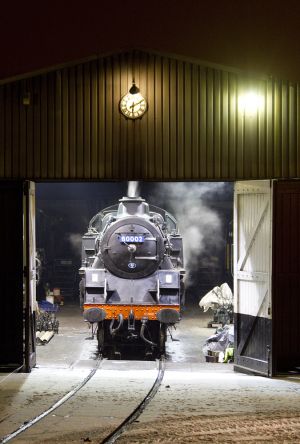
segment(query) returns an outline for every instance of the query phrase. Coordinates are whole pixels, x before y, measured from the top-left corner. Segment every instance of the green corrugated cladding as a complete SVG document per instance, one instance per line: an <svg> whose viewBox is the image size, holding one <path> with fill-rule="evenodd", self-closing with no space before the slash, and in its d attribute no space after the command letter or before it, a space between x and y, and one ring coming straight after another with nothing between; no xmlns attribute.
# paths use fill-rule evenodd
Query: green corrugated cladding
<svg viewBox="0 0 300 444"><path fill-rule="evenodd" d="M0 87L0 178L63 179L109 180L114 179L175 180L220 180L286 178L300 177L300 91L299 84L271 79L254 79L242 73L204 66L198 63L141 51L132 51L100 58L5 84ZM148 102L148 111L142 118L135 121L125 119L119 112L119 101L131 86L133 77ZM254 87L264 98L264 108L251 116L240 111L238 104L239 94ZM24 104L24 99L30 94L30 105Z"/></svg>

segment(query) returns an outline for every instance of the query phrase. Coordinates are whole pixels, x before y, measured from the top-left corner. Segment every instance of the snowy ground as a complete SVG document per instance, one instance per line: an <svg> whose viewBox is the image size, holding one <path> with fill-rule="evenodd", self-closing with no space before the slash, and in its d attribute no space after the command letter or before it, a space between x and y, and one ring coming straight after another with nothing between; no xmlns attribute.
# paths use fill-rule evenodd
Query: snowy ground
<svg viewBox="0 0 300 444"><path fill-rule="evenodd" d="M181 341L168 342L168 360L164 379L158 393L141 416L117 441L121 443L240 443L244 442L259 443L300 443L300 379L297 375L271 379L234 373L231 365L205 363L201 352L203 341L211 333L205 326L206 320L196 312L186 317L174 335ZM80 392L49 416L10 442L20 443L98 443L128 416L149 390L156 376L156 361L109 361L105 360L96 374ZM89 339L90 333L81 319L78 310L66 307L61 314L61 330L49 344L38 349L38 367L29 374L0 375L0 438L17 429L19 425L35 416L47 408L82 380L96 363L96 341Z"/></svg>

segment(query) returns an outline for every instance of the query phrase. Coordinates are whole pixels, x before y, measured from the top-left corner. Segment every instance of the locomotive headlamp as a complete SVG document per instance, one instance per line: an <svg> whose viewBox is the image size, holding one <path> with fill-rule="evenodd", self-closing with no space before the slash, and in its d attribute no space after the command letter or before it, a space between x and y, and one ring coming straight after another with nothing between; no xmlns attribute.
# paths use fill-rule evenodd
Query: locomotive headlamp
<svg viewBox="0 0 300 444"><path fill-rule="evenodd" d="M137 248L135 244L129 244L128 246L128 250L131 254L132 253L136 252Z"/></svg>
<svg viewBox="0 0 300 444"><path fill-rule="evenodd" d="M244 113L246 115L251 116L255 116L258 112L263 111L264 107L264 99L263 95L257 93L257 92L253 91L249 91L242 94L240 95L238 99L238 105L240 112Z"/></svg>
<svg viewBox="0 0 300 444"><path fill-rule="evenodd" d="M167 284L171 284L172 282L172 274L166 274L165 277L165 281Z"/></svg>
<svg viewBox="0 0 300 444"><path fill-rule="evenodd" d="M120 111L126 118L133 119L141 118L147 109L147 104L146 100L142 95L139 88L136 85L134 81L127 94L123 96L120 102Z"/></svg>

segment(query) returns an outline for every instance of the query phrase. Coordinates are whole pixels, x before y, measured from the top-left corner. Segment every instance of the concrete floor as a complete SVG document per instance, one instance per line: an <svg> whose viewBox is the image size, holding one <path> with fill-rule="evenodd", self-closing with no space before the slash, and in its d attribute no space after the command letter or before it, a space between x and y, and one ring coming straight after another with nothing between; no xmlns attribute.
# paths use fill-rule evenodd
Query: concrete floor
<svg viewBox="0 0 300 444"><path fill-rule="evenodd" d="M167 365L164 380L158 393L138 420L117 442L124 443L138 443L257 442L300 443L300 380L297 376L271 379L234 373L231 364L209 364L204 362L201 345L214 330L205 327L210 316L201 314L200 309L196 306L194 311L188 309L173 337L181 340L167 343ZM144 397L152 385L156 375L156 361L129 361L105 360L95 375L79 393L49 416L13 440L17 443L80 443L87 442L98 443L126 417ZM23 423L41 413L82 380L96 364L96 341L91 338L91 332L81 318L80 310L74 306L64 306L59 313L60 323L59 333L47 345L38 347L37 367L29 374L0 375L0 438L15 430Z"/></svg>

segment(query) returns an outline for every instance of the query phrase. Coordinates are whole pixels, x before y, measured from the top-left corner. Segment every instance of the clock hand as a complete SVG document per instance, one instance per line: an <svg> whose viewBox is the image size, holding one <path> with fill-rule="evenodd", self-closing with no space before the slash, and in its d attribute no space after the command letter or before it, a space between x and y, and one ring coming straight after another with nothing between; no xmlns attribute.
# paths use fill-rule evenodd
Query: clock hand
<svg viewBox="0 0 300 444"><path fill-rule="evenodd" d="M142 99L138 102L133 102L131 106L130 105L130 109L131 107L132 109L143 101L143 99Z"/></svg>

